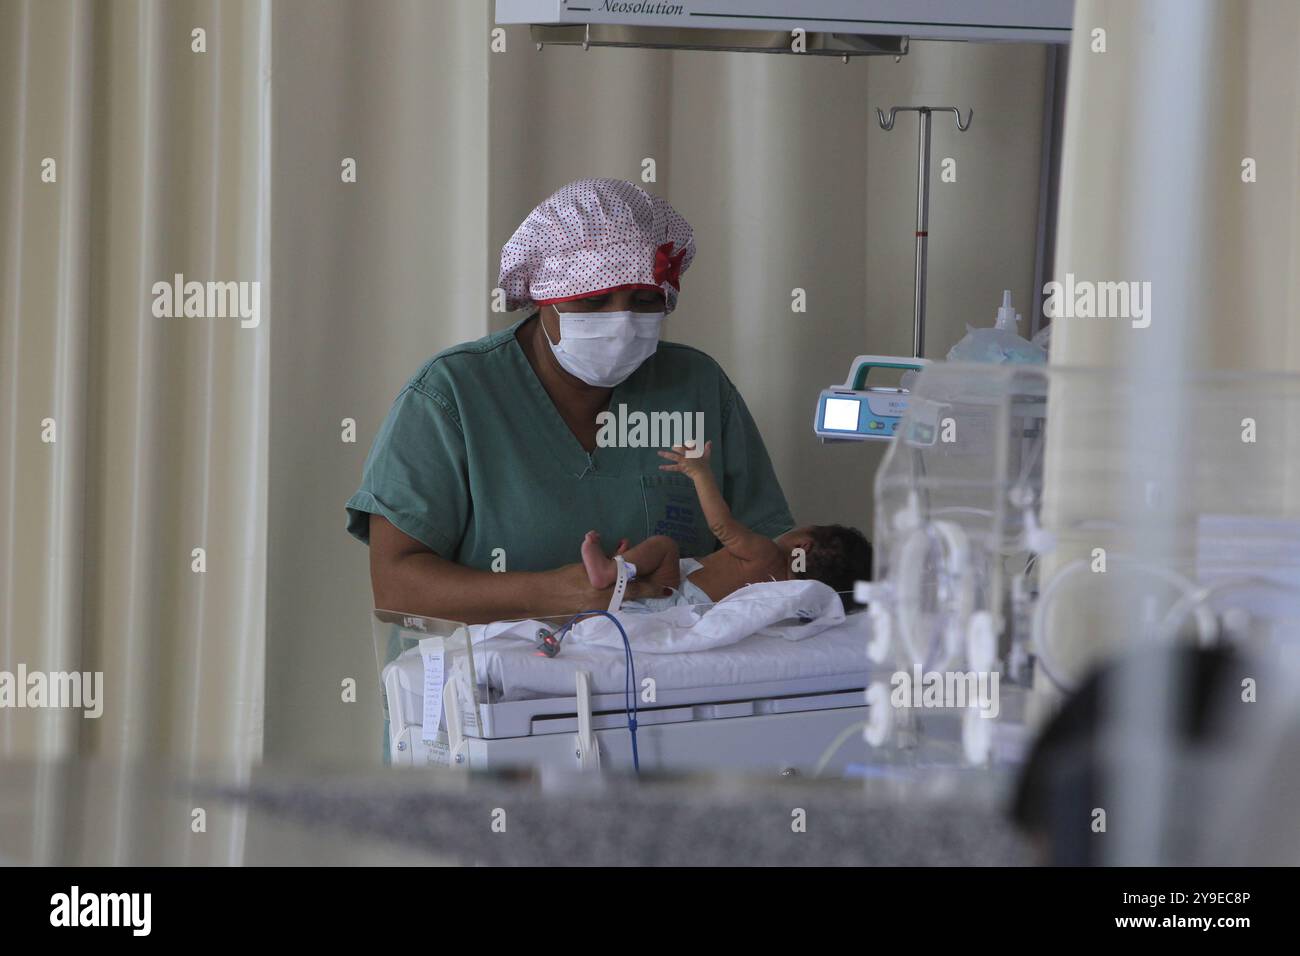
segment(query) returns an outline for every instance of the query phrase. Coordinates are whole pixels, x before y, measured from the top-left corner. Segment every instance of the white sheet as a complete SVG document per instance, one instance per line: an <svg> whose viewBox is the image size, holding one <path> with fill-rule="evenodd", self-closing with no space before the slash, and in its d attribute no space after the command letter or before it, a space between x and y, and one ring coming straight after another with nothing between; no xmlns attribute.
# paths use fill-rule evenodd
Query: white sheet
<svg viewBox="0 0 1300 956"><path fill-rule="evenodd" d="M865 647L870 637L870 616L859 612L809 638L795 642L776 636L757 634L722 647L682 654L634 654L637 680L653 677L659 691L783 681L859 673L870 669ZM502 701L574 696L575 672L584 669L592 675L594 693L622 693L624 686L624 654L622 648L593 645L566 645L556 659L536 655L533 642L507 636L487 640L475 647L475 667L480 683L488 682L494 699ZM417 652L408 651L388 666L399 668L406 713L421 714L422 662ZM452 664L452 673L463 673L467 665L463 657Z"/></svg>
<svg viewBox="0 0 1300 956"><path fill-rule="evenodd" d="M833 589L819 581L801 579L748 585L702 611L686 604L652 612L623 612L618 615L631 648L635 654L662 655L701 651L732 645L758 632L794 641L804 640L844 621L843 603ZM576 624L564 639L565 648L580 645L624 649L623 638L614 623L604 617L591 617ZM543 622L534 620L500 622L471 627L473 642L504 637L534 642Z"/></svg>

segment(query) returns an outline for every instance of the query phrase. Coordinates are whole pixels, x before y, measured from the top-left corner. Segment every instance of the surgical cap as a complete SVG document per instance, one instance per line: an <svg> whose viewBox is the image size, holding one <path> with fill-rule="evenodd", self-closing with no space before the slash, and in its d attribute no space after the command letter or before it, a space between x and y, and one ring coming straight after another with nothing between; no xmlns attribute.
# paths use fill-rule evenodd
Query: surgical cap
<svg viewBox="0 0 1300 956"><path fill-rule="evenodd" d="M571 183L535 207L502 249L499 287L506 293L508 310L582 298L615 289L631 287L649 288L664 292L667 313L675 308L682 273L686 271L696 252L691 226L664 200L629 182L607 179L585 179Z"/></svg>

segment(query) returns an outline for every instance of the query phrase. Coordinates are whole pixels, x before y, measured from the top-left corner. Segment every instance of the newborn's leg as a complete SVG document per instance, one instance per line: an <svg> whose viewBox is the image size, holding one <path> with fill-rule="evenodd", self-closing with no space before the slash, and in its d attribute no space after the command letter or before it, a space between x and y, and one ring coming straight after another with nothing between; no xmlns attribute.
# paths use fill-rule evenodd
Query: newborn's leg
<svg viewBox="0 0 1300 956"><path fill-rule="evenodd" d="M680 562L678 545L671 537L660 535L649 538L623 553L624 560L630 564L635 565L637 581L652 582L660 588L662 593L667 593L667 588L677 588L680 584Z"/></svg>
<svg viewBox="0 0 1300 956"><path fill-rule="evenodd" d="M677 544L672 538L660 535L652 537L621 553L626 562L635 565L638 579L655 578L656 582L671 587L679 585L679 552ZM585 537L581 547L582 557L592 585L598 588L610 587L616 582L617 566L613 558L606 556L600 546L600 536L592 530Z"/></svg>
<svg viewBox="0 0 1300 956"><path fill-rule="evenodd" d="M600 544L600 535L593 529L587 533L581 545L581 557L593 587L601 589L612 586L616 582L617 572L616 562L605 554Z"/></svg>

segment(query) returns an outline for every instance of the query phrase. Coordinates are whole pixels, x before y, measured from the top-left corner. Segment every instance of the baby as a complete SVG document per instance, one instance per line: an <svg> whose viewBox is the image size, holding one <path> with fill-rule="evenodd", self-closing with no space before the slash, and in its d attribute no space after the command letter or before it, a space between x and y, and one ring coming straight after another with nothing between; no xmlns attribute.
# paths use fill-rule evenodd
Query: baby
<svg viewBox="0 0 1300 956"><path fill-rule="evenodd" d="M621 553L633 577L648 578L664 570L663 580L681 580L679 593L669 603L714 603L750 583L797 578L820 580L841 594L846 610L853 608L850 592L856 580L868 580L871 572L872 546L859 531L839 525L799 527L772 539L748 529L732 515L710 468L711 442L706 442L699 457L689 457L683 445L658 454L672 463L661 466L661 470L686 474L692 479L706 520L722 548L700 559L680 559L676 542L668 536L653 536ZM592 586L603 589L615 584L617 563L602 550L598 533L590 530L581 544L582 558Z"/></svg>

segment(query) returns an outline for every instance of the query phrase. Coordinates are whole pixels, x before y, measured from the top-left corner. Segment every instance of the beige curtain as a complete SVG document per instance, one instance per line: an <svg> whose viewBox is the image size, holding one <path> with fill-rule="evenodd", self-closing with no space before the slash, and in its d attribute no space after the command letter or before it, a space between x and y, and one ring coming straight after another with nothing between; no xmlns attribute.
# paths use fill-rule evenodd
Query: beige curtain
<svg viewBox="0 0 1300 956"><path fill-rule="evenodd" d="M1052 363L1122 370L1120 377L1095 387L1076 382L1051 403L1045 498L1047 525L1061 535L1063 548L1044 564L1048 573L1101 547L1183 570L1195 559L1197 516L1212 513L1300 517L1300 389L1297 382L1268 381L1261 372L1300 372L1300 197L1295 160L1300 153L1300 73L1294 53L1300 41L1300 6L1287 0L1235 3L1212 0L1080 0L1076 6L1064 147L1056 279L1150 282L1152 311L1147 328L1116 319L1062 318L1053 323ZM1062 590L1051 619L1061 658L1076 673L1117 641L1138 639L1154 631L1142 603L1160 587L1150 577L1127 575L1122 567L1105 601L1093 589ZM1187 387L1188 375L1213 369L1246 373L1244 385L1217 395ZM1258 442L1242 445L1241 421L1258 419ZM1118 519L1118 531L1095 526L1100 516ZM1069 531L1093 518L1092 531Z"/></svg>
<svg viewBox="0 0 1300 956"><path fill-rule="evenodd" d="M163 759L180 768L218 764L240 771L261 755L265 624L268 397L269 23L267 2L120 2L4 0L0 10L0 355L0 670L103 672L102 716L94 720L68 709L0 710L0 754L6 759L81 755L116 760ZM236 318L156 317L153 285L179 274L192 281L260 282L263 322L245 329ZM95 808L108 858L123 862L143 840L185 842L189 820L166 827L132 813L129 785L121 788L117 805ZM231 860L241 839L236 821L212 818L194 859ZM41 812L62 813L58 779L50 777ZM194 52L199 27L207 51Z"/></svg>
<svg viewBox="0 0 1300 956"><path fill-rule="evenodd" d="M268 760L378 764L382 748L378 685L370 625L371 598L367 549L346 535L343 503L355 491L373 438L397 392L425 360L443 348L487 334L490 291L497 277L488 224L489 49L490 5L471 0L452 3L279 0L273 4L275 133L272 251L275 271L271 420L266 748ZM356 160L356 183L343 183L341 163ZM356 422L354 441L344 441L345 418ZM347 694L343 683L355 681L356 695Z"/></svg>

